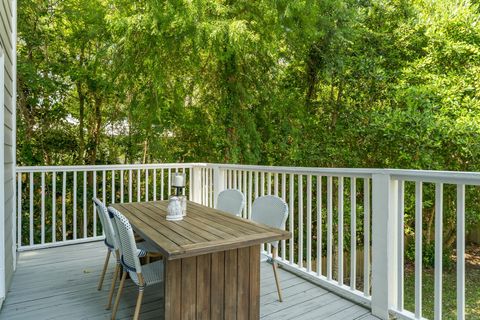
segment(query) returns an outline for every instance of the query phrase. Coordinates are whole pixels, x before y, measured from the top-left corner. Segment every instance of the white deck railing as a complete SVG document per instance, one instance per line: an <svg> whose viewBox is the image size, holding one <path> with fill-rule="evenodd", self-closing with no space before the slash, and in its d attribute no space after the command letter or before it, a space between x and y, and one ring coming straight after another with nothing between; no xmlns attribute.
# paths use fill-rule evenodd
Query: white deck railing
<svg viewBox="0 0 480 320"><path fill-rule="evenodd" d="M480 186L480 174L471 173L404 170L305 168L209 164L154 164L150 165L46 167L17 167L17 238L19 251L100 239L102 232L90 199L95 195L107 203L158 200L166 199L170 193L172 171L186 172L188 184L185 192L191 200L210 206L215 206L216 196L222 189L233 188L241 190L246 195L246 205L242 215L250 219L252 203L256 197L268 194L278 195L290 205L287 227L294 237L281 243L279 260L283 267L358 303L371 307L373 314L386 319L390 315L408 319L422 319L422 242L424 227L422 216L424 209L424 191L428 193L428 200L433 201L435 213L434 230L435 256L435 319L442 319L442 244L445 185L450 196L454 187L455 202L453 215L457 222L457 319L465 319L465 226L466 186ZM404 222L407 215L414 216L415 227L415 310L404 310L405 231ZM271 249L268 245L263 248L268 255Z"/></svg>
<svg viewBox="0 0 480 320"><path fill-rule="evenodd" d="M370 195L371 173L365 170L274 167L227 165L207 165L205 181L213 181L213 190L209 190L212 195L226 188L234 188L243 192L246 198L246 205L243 212L243 218L250 218L252 201L259 196L270 194L276 195L284 199L289 206L289 216L286 226L293 236L290 240L281 242L279 253L281 265L298 272L348 298L364 305L370 306L370 245L363 246L370 243ZM363 262L361 268L357 268L357 247L363 249L359 253ZM267 253L271 254L271 248L267 245L265 249ZM345 227L346 220L354 222L348 224L348 231ZM361 279L361 283L357 284L357 276ZM357 226L361 227L361 232L357 232ZM361 274L357 274L357 269L361 269Z"/></svg>
<svg viewBox="0 0 480 320"><path fill-rule="evenodd" d="M390 224L392 229L390 234L395 237L392 241L393 251L397 257L395 261L398 270L390 270L391 276L397 282L392 284L396 291L392 289L390 307L391 312L400 318L417 319L422 319L422 284L423 256L422 245L424 229L423 221L424 205L424 190L430 191L429 200L432 201L435 214L434 219L434 318L442 320L442 293L443 289L442 276L443 268L442 264L443 258L444 213L448 211L456 220L456 271L457 275L456 290L457 319L465 319L465 241L466 235L465 224L466 204L470 206L471 210L478 210L478 200L480 180L480 173L456 172L388 170L390 183L388 190L390 201L390 214L393 220ZM415 310L410 311L404 310L404 241L405 197L410 192L414 200L415 239ZM445 195L453 196L449 201L444 200ZM466 200L466 190L470 196L468 204ZM405 185L410 184L410 191ZM445 203L448 208L443 208ZM449 192L445 191L447 187Z"/></svg>
<svg viewBox="0 0 480 320"><path fill-rule="evenodd" d="M97 240L102 238L102 231L91 199L95 196L107 203L158 200L162 200L167 198L171 189L171 177L173 172L185 172L189 180L193 164L151 164L145 165L84 166L32 167L17 167L17 246L19 251ZM187 185L186 192L190 193L191 186Z"/></svg>

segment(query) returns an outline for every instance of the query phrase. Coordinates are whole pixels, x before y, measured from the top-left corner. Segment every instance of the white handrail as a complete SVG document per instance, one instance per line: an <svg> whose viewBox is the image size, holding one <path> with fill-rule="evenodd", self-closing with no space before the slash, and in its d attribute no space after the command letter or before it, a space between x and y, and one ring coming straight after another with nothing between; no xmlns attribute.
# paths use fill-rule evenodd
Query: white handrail
<svg viewBox="0 0 480 320"><path fill-rule="evenodd" d="M66 171L70 172L79 171L95 171L128 170L146 169L165 168L165 169L172 168L182 168L201 167L205 167L208 165L204 163L159 163L155 164L130 164L124 165L120 164L110 165L88 165L56 166L16 166L16 173L23 172L21 173L34 172L61 172Z"/></svg>
<svg viewBox="0 0 480 320"><path fill-rule="evenodd" d="M347 177L351 176L364 177L370 177L374 174L386 174L397 180L400 179L415 181L420 180L424 182L437 182L442 181L446 183L462 183L470 185L480 185L480 172L450 171L426 170L404 169L365 168L330 168L308 167L271 166L255 165L219 164L207 164L203 163L193 165L199 165L222 169L243 170L265 172L279 172L297 174L320 174L324 176L340 176Z"/></svg>

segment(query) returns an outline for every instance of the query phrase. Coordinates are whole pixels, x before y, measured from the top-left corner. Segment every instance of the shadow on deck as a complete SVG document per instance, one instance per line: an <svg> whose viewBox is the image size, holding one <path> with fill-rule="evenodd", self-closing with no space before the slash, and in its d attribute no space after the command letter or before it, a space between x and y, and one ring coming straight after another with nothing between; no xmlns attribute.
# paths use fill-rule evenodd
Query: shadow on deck
<svg viewBox="0 0 480 320"><path fill-rule="evenodd" d="M19 255L17 268L11 288L0 312L0 320L29 319L109 319L110 311L104 309L114 266L114 258L110 259L110 268L107 274L102 291L96 290L106 251L102 242L81 244L24 252ZM262 262L261 271L261 319L353 319L375 319L368 309L353 303L284 270L280 270L280 277L283 290L284 302L278 302L273 273L269 264ZM163 305L162 285L146 288L140 319L157 319ZM117 319L132 319L138 288L128 281L120 304Z"/></svg>

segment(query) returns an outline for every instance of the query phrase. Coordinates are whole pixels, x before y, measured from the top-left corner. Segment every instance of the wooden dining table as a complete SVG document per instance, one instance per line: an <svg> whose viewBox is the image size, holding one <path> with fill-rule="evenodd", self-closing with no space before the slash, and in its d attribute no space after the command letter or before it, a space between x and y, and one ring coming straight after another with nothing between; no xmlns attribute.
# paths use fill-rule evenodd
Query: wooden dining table
<svg viewBox="0 0 480 320"><path fill-rule="evenodd" d="M164 318L168 320L179 319L259 319L260 313L260 244L291 238L290 232L274 228L232 215L191 201L187 202L187 214L182 221L166 221L168 200L148 202L127 203L111 205L128 218L134 230L146 240L156 245L164 258Z"/></svg>

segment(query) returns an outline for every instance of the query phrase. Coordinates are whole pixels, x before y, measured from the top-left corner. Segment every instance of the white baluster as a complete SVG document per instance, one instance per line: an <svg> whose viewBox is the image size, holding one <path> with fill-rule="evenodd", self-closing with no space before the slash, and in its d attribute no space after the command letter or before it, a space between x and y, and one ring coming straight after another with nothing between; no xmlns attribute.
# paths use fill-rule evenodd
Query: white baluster
<svg viewBox="0 0 480 320"><path fill-rule="evenodd" d="M77 239L77 173L75 170L73 173L73 238L74 240Z"/></svg>
<svg viewBox="0 0 480 320"><path fill-rule="evenodd" d="M64 170L62 178L62 240L65 241L66 239L66 173ZM74 210L74 218L76 214L76 213ZM76 200L75 196L74 198L74 202Z"/></svg>
<svg viewBox="0 0 480 320"><path fill-rule="evenodd" d="M404 181L400 180L398 183L398 238L397 242L398 248L398 262L397 291L398 289L397 298L397 309L402 312L404 308Z"/></svg>
<svg viewBox="0 0 480 320"><path fill-rule="evenodd" d="M322 251L322 178L321 176L317 176L317 252L316 256L317 262L317 275L320 276L322 275L322 260L323 256Z"/></svg>
<svg viewBox="0 0 480 320"><path fill-rule="evenodd" d="M332 262L333 232L333 196L332 191L333 185L332 177L328 175L327 180L327 280L332 280Z"/></svg>
<svg viewBox="0 0 480 320"><path fill-rule="evenodd" d="M442 320L442 272L443 268L442 264L443 256L443 244L442 246L443 238L443 183L437 183L435 187L435 270L435 278L434 309L434 320Z"/></svg>
<svg viewBox="0 0 480 320"><path fill-rule="evenodd" d="M350 227L350 234L351 238L350 249L350 286L351 290L356 290L356 219L357 221L356 214L356 178L351 176L350 183L350 195L351 197L350 202L351 206Z"/></svg>
<svg viewBox="0 0 480 320"><path fill-rule="evenodd" d="M465 319L465 185L459 183L457 186L457 244L456 248L457 262L457 319L461 320Z"/></svg>
<svg viewBox="0 0 480 320"><path fill-rule="evenodd" d="M311 259L312 253L312 244L311 246L312 238L312 177L311 175L307 175L307 215L307 250L306 249L307 255L307 265L306 267L308 272L311 272L312 268L312 263Z"/></svg>
<svg viewBox="0 0 480 320"><path fill-rule="evenodd" d="M34 174L32 171L30 174L30 213L29 220L30 218L29 225L30 236L29 239L31 247L34 243Z"/></svg>
<svg viewBox="0 0 480 320"><path fill-rule="evenodd" d="M338 271L337 269L338 277L338 284L343 286L343 263L344 265L343 256L343 244L344 238L343 234L344 222L344 202L343 198L344 194L343 185L344 187L344 183L343 177L338 177Z"/></svg>
<svg viewBox="0 0 480 320"><path fill-rule="evenodd" d="M422 271L423 267L422 260L422 239L423 235L422 214L423 207L422 192L422 182L417 181L415 185L415 190L416 194L415 199L415 316L418 320L422 318Z"/></svg>
<svg viewBox="0 0 480 320"><path fill-rule="evenodd" d="M42 172L41 175L41 244L44 244L45 242L45 172Z"/></svg>

